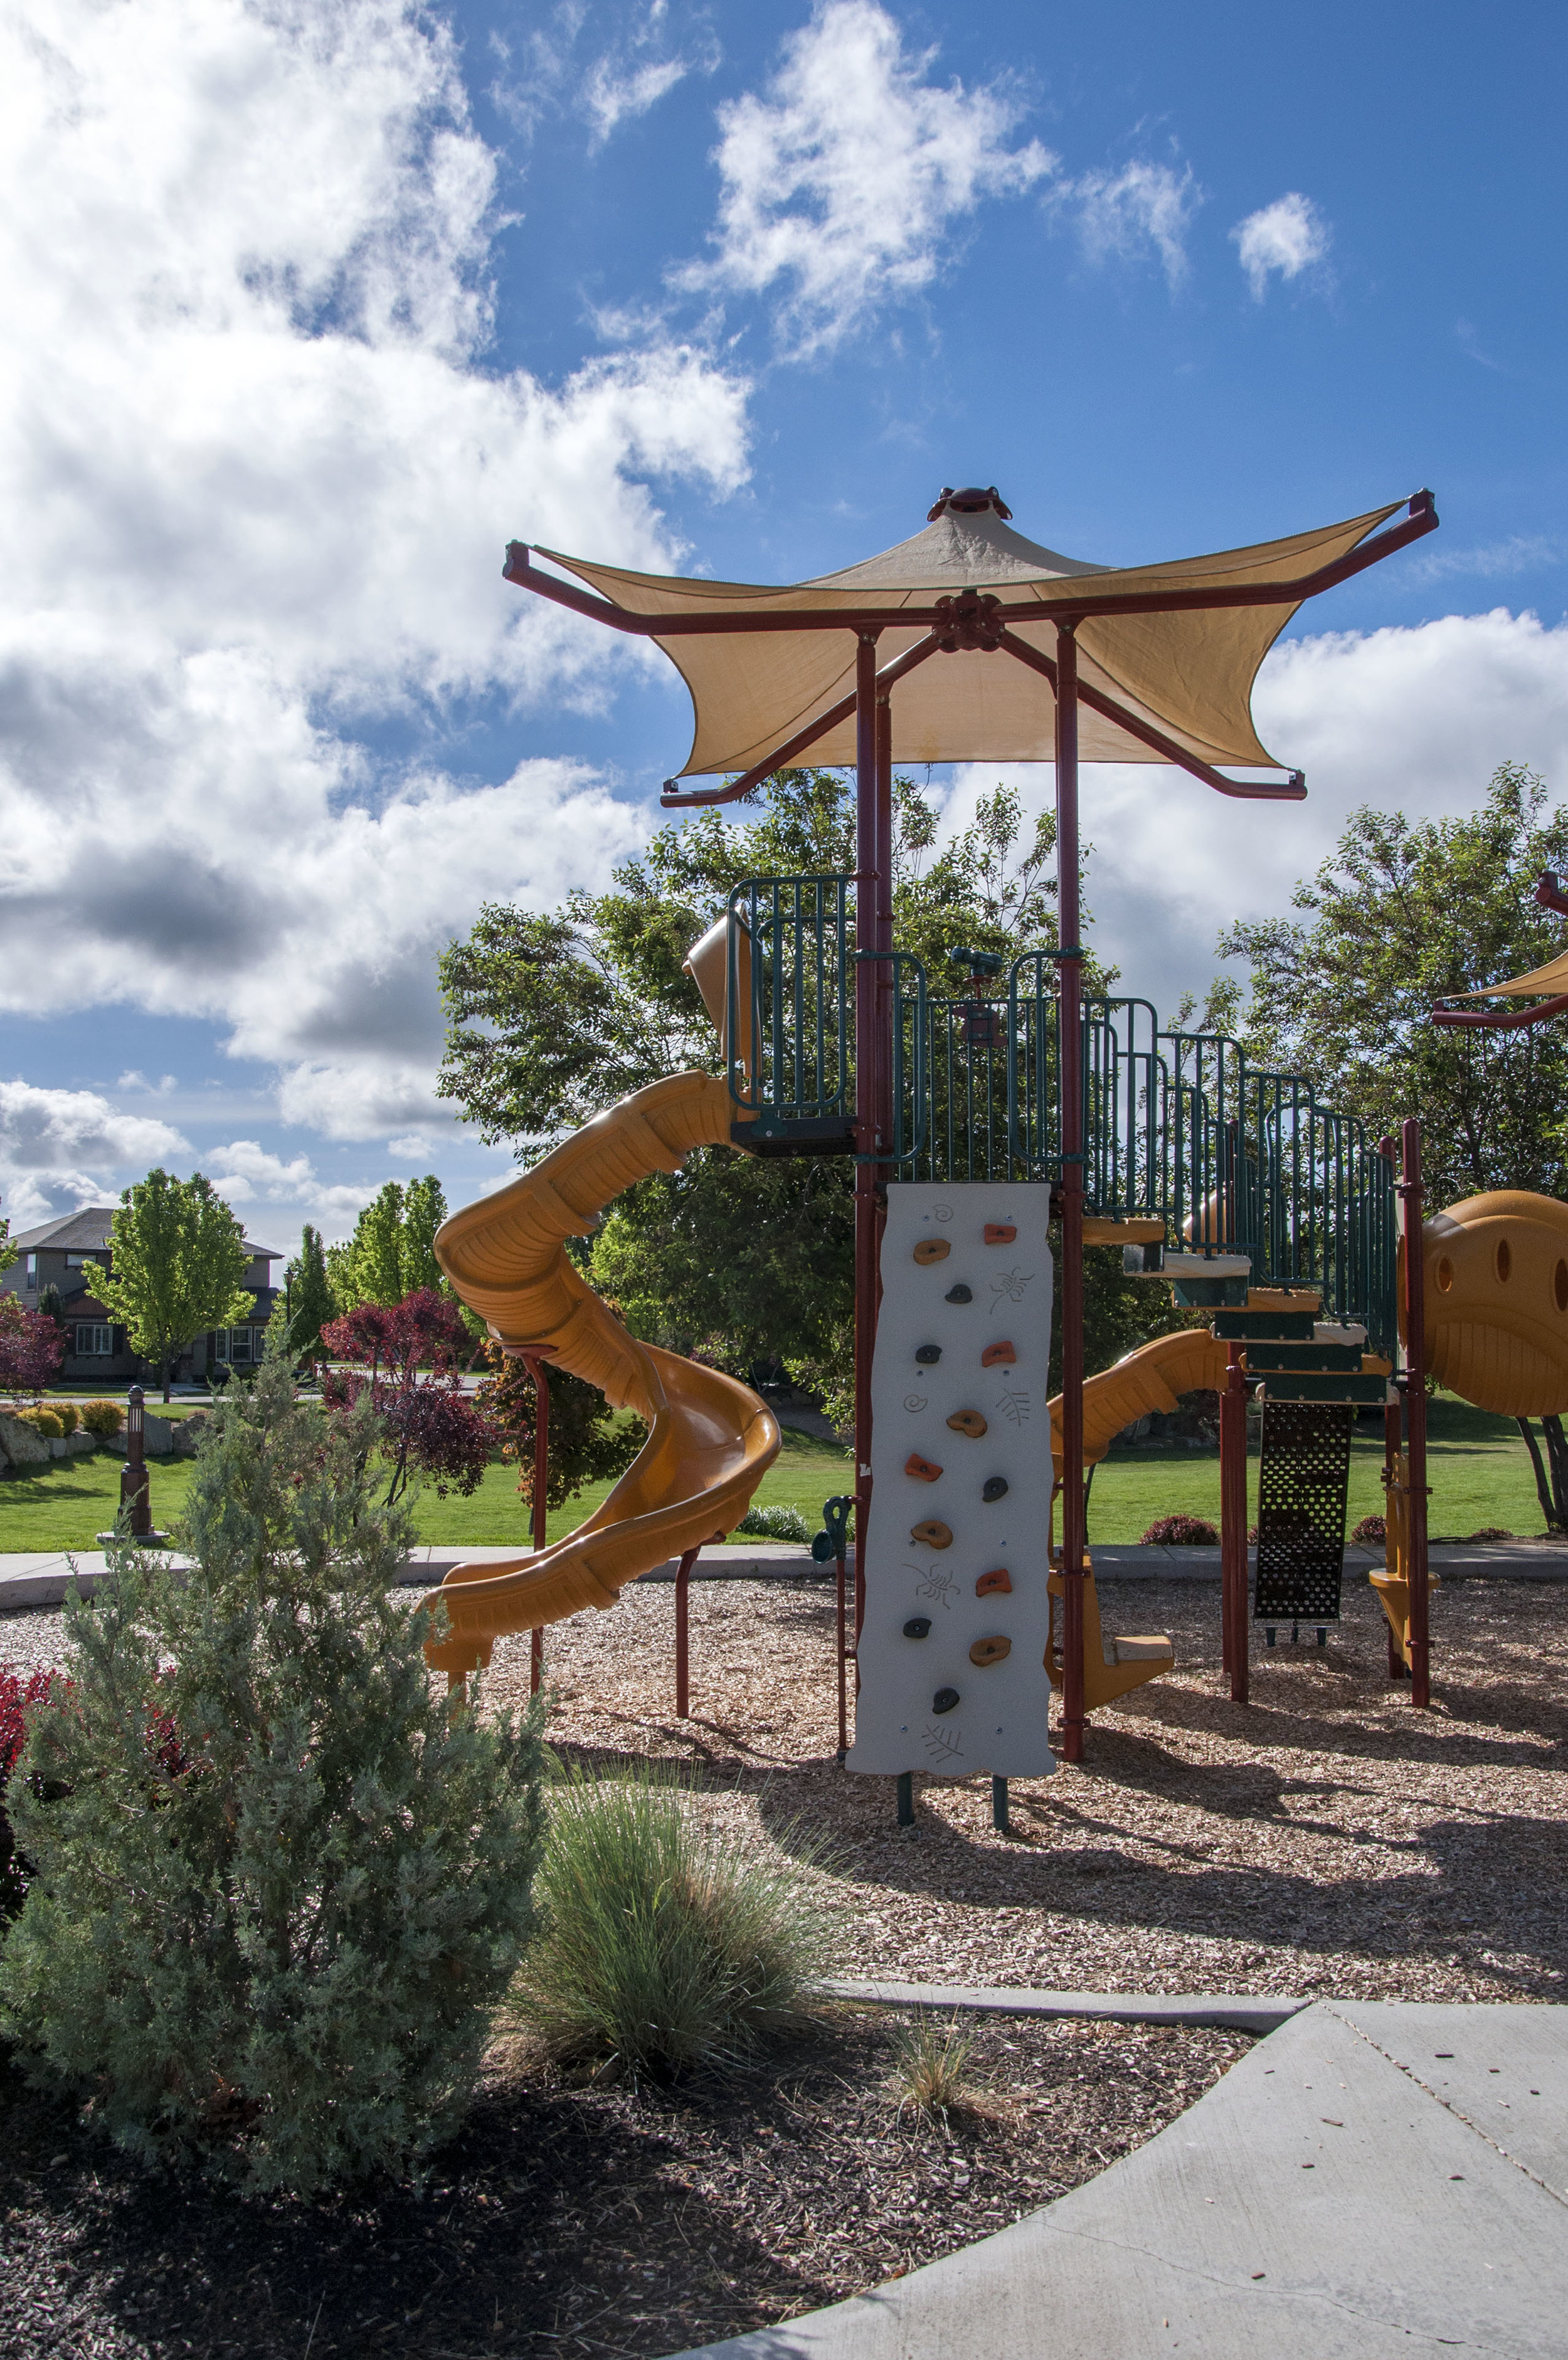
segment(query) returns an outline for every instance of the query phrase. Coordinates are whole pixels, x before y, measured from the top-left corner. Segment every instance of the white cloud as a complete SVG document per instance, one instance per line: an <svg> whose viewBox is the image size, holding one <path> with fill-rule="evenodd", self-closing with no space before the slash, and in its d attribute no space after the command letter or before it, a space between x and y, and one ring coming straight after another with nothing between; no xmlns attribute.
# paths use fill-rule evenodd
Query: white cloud
<svg viewBox="0 0 1568 2360"><path fill-rule="evenodd" d="M584 92L584 103L598 143L605 141L623 120L643 115L685 78L689 68L678 58L648 63L632 71L618 73L609 59L600 59L590 71Z"/></svg>
<svg viewBox="0 0 1568 2360"><path fill-rule="evenodd" d="M1311 200L1293 191L1247 217L1230 232L1255 300L1264 301L1271 270L1288 281L1324 264L1332 240L1331 227Z"/></svg>
<svg viewBox="0 0 1568 2360"><path fill-rule="evenodd" d="M1264 664L1254 704L1263 742L1308 775L1307 803L1272 805L1225 799L1172 768L1097 765L1084 770L1080 798L1082 837L1093 846L1087 888L1096 954L1122 967L1121 990L1153 997L1163 1017L1183 988L1201 988L1216 970L1215 935L1234 919L1286 912L1292 889L1328 856L1358 805L1403 809L1418 819L1476 809L1491 774L1503 760L1520 759L1543 775L1558 801L1568 804L1568 623L1548 629L1532 615L1498 610L1375 632L1329 634L1284 643ZM948 823L959 825L1001 774L1012 778L1032 811L1052 795L1050 768L972 765L954 772Z"/></svg>
<svg viewBox="0 0 1568 2360"><path fill-rule="evenodd" d="M636 842L641 822L585 772L546 761L478 787L432 770L388 771L351 738L357 718L446 713L468 696L593 705L624 664L661 661L500 582L501 546L510 531L659 567L679 556L644 479L676 477L724 493L744 479L747 387L693 346L656 342L594 359L560 385L484 367L494 161L470 124L449 34L410 0L345 0L331 10L229 0L144 0L134 11L75 0L25 0L0 23L0 485L9 551L0 589L0 855L10 949L0 1000L42 1012L112 1000L212 1018L236 1049L285 1069L284 1105L339 1136L380 1134L428 1118L437 1037L433 957L488 891L552 900Z"/></svg>
<svg viewBox="0 0 1568 2360"><path fill-rule="evenodd" d="M190 1155L189 1142L168 1122L120 1111L97 1092L38 1087L19 1079L0 1083L0 1185L13 1234L83 1203L116 1200L121 1183L111 1176L119 1166L133 1165L139 1171Z"/></svg>
<svg viewBox="0 0 1568 2360"><path fill-rule="evenodd" d="M250 1202L260 1196L270 1201L294 1202L306 1196L316 1185L316 1175L309 1157L302 1153L287 1161L262 1148L258 1141L240 1140L207 1150L203 1159L215 1188L232 1203Z"/></svg>
<svg viewBox="0 0 1568 2360"><path fill-rule="evenodd" d="M1086 255L1091 262L1135 260L1151 254L1158 260L1173 290L1188 273L1187 238L1192 219L1204 199L1189 166L1179 169L1145 160L1130 162L1118 172L1088 173L1063 184L1051 197L1052 207L1060 206L1075 217Z"/></svg>
<svg viewBox="0 0 1568 2360"><path fill-rule="evenodd" d="M972 213L983 198L1018 195L1055 170L1056 159L1036 140L1015 148L1008 144L1024 108L1003 87L937 86L927 79L936 52L906 53L897 21L874 0L824 0L806 27L786 38L778 72L764 96L749 93L719 109L720 143L715 153L723 182L712 260L685 267L677 279L686 289L763 293L784 281L779 326L797 355L832 345L886 301L918 291L938 276L953 219Z"/></svg>
<svg viewBox="0 0 1568 2360"><path fill-rule="evenodd" d="M1432 582L1462 575L1495 579L1505 578L1559 563L1562 546L1554 540L1540 535L1513 534L1480 546L1452 548L1440 546L1418 552L1413 559L1413 571L1419 581Z"/></svg>

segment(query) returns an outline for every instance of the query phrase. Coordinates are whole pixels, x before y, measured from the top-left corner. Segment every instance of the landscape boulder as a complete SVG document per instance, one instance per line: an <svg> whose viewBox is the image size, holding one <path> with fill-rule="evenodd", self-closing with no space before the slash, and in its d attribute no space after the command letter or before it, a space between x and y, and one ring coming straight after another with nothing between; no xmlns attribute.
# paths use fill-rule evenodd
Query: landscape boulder
<svg viewBox="0 0 1568 2360"><path fill-rule="evenodd" d="M49 1442L25 1421L8 1413L0 1412L0 1449L10 1466L22 1467L47 1463L50 1457Z"/></svg>

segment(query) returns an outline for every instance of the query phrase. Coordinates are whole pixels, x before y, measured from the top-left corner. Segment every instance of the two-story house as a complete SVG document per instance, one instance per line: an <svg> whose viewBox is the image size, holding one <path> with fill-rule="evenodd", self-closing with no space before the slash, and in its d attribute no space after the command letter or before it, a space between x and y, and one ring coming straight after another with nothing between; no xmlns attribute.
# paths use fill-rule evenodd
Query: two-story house
<svg viewBox="0 0 1568 2360"><path fill-rule="evenodd" d="M153 1377L158 1373L130 1350L125 1330L113 1323L109 1312L92 1292L93 1264L113 1269L109 1229L115 1207L89 1207L13 1237L18 1259L0 1274L0 1287L15 1294L31 1309L38 1309L45 1290L52 1285L58 1291L67 1328L68 1348L60 1373L65 1380L107 1381ZM264 1333L277 1294L270 1282L270 1266L280 1254L245 1240L249 1262L244 1284L255 1293L255 1309L249 1323L200 1336L181 1355L175 1372L181 1378L202 1377L219 1360L241 1368L261 1359Z"/></svg>

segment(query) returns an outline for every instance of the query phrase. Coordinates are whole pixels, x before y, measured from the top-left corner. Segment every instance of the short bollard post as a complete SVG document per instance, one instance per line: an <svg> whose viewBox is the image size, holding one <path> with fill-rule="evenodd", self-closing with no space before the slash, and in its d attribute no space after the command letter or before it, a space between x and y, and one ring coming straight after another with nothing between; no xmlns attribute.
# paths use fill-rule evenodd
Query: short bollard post
<svg viewBox="0 0 1568 2360"><path fill-rule="evenodd" d="M993 1830L1005 1834L1010 1832L1008 1789L1008 1781L1006 1775L993 1775L992 1779L992 1815Z"/></svg>
<svg viewBox="0 0 1568 2360"><path fill-rule="evenodd" d="M153 1532L150 1507L150 1475L145 1460L145 1393L140 1384L133 1384L127 1393L126 1458L121 1479L120 1503L123 1515L128 1509L130 1533L135 1539L144 1540Z"/></svg>
<svg viewBox="0 0 1568 2360"><path fill-rule="evenodd" d="M915 1810L913 1792L913 1773L904 1773L897 1776L897 1824L902 1827L913 1826L915 1822Z"/></svg>

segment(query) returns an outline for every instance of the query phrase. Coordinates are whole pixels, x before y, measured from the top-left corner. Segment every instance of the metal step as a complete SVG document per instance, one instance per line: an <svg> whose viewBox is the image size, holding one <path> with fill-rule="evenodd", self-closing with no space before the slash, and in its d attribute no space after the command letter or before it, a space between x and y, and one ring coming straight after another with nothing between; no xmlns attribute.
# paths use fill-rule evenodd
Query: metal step
<svg viewBox="0 0 1568 2360"><path fill-rule="evenodd" d="M1297 1314L1271 1310L1255 1311L1237 1306L1216 1310L1213 1320L1213 1334L1222 1340L1298 1343L1310 1345L1314 1339L1315 1316L1310 1310Z"/></svg>
<svg viewBox="0 0 1568 2360"><path fill-rule="evenodd" d="M1362 1352L1359 1345L1270 1339L1248 1342L1246 1356L1248 1374L1268 1374L1272 1372L1324 1372L1362 1373Z"/></svg>
<svg viewBox="0 0 1568 2360"><path fill-rule="evenodd" d="M1387 1397L1387 1379L1376 1374L1322 1374L1277 1373L1265 1379L1265 1396L1272 1401L1369 1405L1382 1404Z"/></svg>

